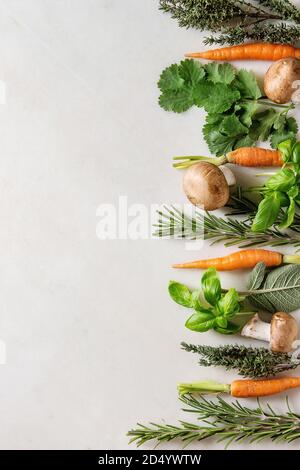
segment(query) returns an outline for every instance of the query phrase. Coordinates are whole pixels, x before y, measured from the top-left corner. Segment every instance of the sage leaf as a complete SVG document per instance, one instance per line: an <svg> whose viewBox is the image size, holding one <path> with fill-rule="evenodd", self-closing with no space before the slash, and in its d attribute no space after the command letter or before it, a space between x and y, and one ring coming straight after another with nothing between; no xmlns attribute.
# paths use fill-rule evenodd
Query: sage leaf
<svg viewBox="0 0 300 470"><path fill-rule="evenodd" d="M277 268L268 273L259 289L250 289L248 292L249 295L248 300L255 306L259 308L263 308L271 313L275 313L277 311L283 311L288 313L300 308L300 265L292 264Z"/></svg>
<svg viewBox="0 0 300 470"><path fill-rule="evenodd" d="M266 265L262 262L258 262L252 271L249 277L247 287L250 291L251 290L259 289L263 282L266 272Z"/></svg>

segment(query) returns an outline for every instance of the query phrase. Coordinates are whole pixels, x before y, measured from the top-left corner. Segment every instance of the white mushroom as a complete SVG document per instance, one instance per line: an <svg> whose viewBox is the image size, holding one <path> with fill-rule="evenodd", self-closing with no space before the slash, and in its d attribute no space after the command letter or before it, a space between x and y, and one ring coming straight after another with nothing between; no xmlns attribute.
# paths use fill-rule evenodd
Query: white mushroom
<svg viewBox="0 0 300 470"><path fill-rule="evenodd" d="M241 332L242 336L269 342L271 350L275 352L289 352L297 347L298 328L296 320L290 315L284 312L278 312L273 315L270 324L261 320L258 314L254 315L250 321L246 323Z"/></svg>

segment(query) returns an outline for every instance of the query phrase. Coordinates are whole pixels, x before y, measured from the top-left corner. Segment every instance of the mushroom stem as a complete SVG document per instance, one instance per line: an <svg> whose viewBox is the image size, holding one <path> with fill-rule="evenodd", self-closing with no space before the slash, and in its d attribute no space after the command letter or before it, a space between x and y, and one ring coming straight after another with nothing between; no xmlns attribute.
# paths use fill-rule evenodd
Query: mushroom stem
<svg viewBox="0 0 300 470"><path fill-rule="evenodd" d="M291 315L284 312L278 312L273 315L270 324L261 320L257 313L246 323L241 332L242 336L265 341L269 342L270 348L273 352L289 352L298 347L299 343L297 340L298 332L298 328L296 320Z"/></svg>
<svg viewBox="0 0 300 470"><path fill-rule="evenodd" d="M241 332L242 336L263 341L270 342L271 336L271 328L269 323L265 322L260 319L258 314L255 314L244 326Z"/></svg>
<svg viewBox="0 0 300 470"><path fill-rule="evenodd" d="M236 185L236 178L234 174L231 169L223 165L219 166L219 167L225 177L226 180L229 187L232 187ZM300 256L299 257L300 259Z"/></svg>

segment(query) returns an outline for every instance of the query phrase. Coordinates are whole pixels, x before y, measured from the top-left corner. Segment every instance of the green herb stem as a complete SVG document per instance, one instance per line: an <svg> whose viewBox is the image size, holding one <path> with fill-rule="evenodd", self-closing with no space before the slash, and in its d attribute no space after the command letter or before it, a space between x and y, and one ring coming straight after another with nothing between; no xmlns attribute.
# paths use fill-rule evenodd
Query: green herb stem
<svg viewBox="0 0 300 470"><path fill-rule="evenodd" d="M180 396L189 394L190 393L206 394L215 393L230 393L230 384L223 384L213 381L200 381L202 382L188 383L182 383L178 385L178 391Z"/></svg>
<svg viewBox="0 0 300 470"><path fill-rule="evenodd" d="M300 438L300 415L292 411L287 400L287 412L283 414L276 413L268 404L263 408L258 400L258 408L249 408L236 401L228 402L219 397L213 401L201 397L197 398L187 395L180 398L184 406L183 411L196 416L197 424L181 420L178 425L151 423L149 425L139 424L128 432L130 443L135 443L140 446L150 441L154 441L158 444L174 440L181 441L184 446L200 441L216 435L218 442L223 442L226 448L232 443L244 444L245 440L251 442L259 442L269 439L274 442L291 442Z"/></svg>

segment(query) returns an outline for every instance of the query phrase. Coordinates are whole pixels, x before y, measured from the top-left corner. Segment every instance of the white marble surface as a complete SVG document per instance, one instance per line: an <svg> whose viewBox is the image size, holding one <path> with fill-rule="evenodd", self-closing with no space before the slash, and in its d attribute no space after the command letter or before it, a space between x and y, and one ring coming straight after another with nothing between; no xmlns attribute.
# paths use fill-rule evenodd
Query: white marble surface
<svg viewBox="0 0 300 470"><path fill-rule="evenodd" d="M131 240L100 241L96 236L96 208L102 203L117 203L118 195L126 195L130 204L184 201L180 188L181 175L172 170L170 160L171 155L208 152L200 134L204 116L198 109L179 116L166 113L158 107L156 82L161 71L165 66L182 58L184 51L201 49L201 33L181 29L167 16L158 11L157 0L0 0L0 79L6 83L6 104L0 106L0 221L1 295L0 336L7 348L7 364L0 366L0 449L127 449L126 431L137 422L163 418L174 423L181 416L176 391L176 382L209 377L226 382L235 376L220 369L199 369L194 358L179 349L181 339L216 344L230 341L211 332L200 337L184 328L186 312L168 299L167 283L172 277L196 286L199 276L197 272L172 272L169 267L172 262L186 257L183 241ZM224 285L244 286L246 275L223 274ZM213 248L206 246L205 253L211 255L226 252L220 245ZM252 63L252 68L262 76L268 65L263 63ZM214 449L223 448L212 440L194 447ZM298 391L290 393L291 403L300 411ZM283 397L270 400L279 409L284 408ZM275 448L271 443L250 448ZM175 443L167 448L180 448ZM299 443L287 448L299 448Z"/></svg>

